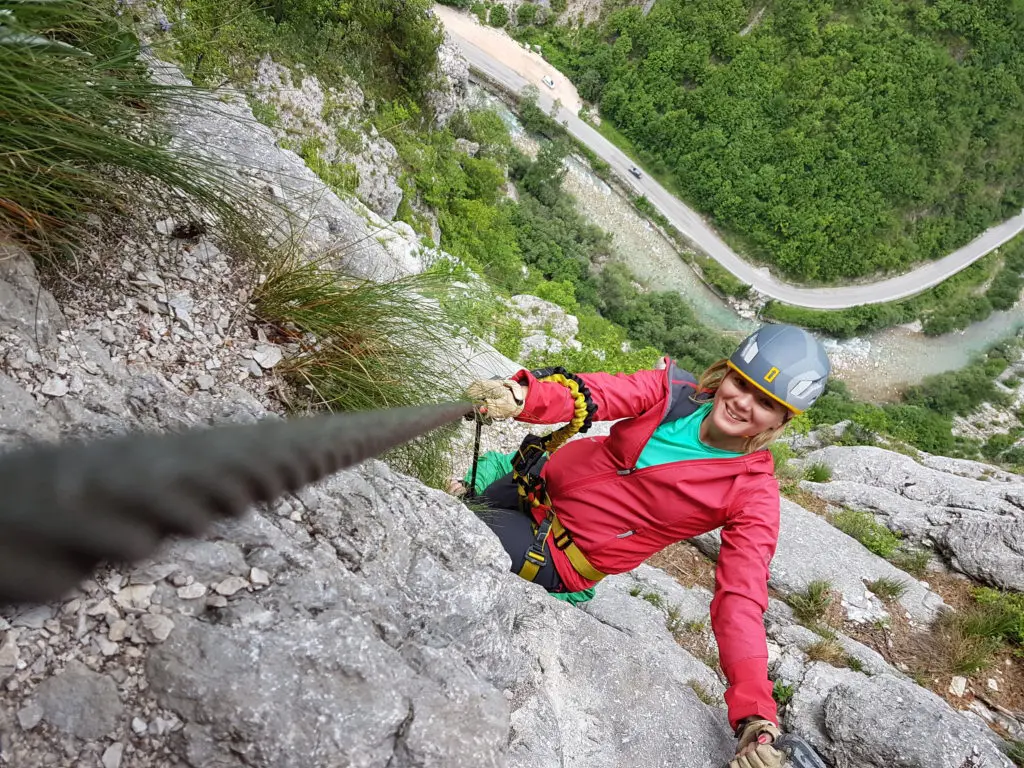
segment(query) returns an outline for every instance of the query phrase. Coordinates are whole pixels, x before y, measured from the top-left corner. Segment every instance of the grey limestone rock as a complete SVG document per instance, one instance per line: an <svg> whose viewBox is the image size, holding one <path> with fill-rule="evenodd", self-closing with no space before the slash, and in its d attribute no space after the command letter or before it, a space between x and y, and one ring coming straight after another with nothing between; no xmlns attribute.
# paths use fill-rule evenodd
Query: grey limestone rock
<svg viewBox="0 0 1024 768"><path fill-rule="evenodd" d="M0 307L4 308L0 316L0 330L14 330L30 347L39 348L47 346L54 340L57 332L66 326L66 322L56 301L49 291L39 290L37 272L32 258L22 249L0 239Z"/></svg>
<svg viewBox="0 0 1024 768"><path fill-rule="evenodd" d="M118 692L117 684L108 676L93 672L80 662L72 660L63 672L42 682L36 692L35 702L42 710L44 720L65 733L89 740L101 738L116 727L122 715L123 707Z"/></svg>
<svg viewBox="0 0 1024 768"><path fill-rule="evenodd" d="M924 466L909 457L872 447L842 447L832 446L808 454L807 461L827 464L832 470L832 482L818 484L805 481L802 486L821 498L856 509L872 512L888 527L904 534L913 541L932 545L963 573L996 586L1019 590L1024 589L1024 479L1011 476L989 481L950 473L948 462L940 462L941 469ZM958 468L962 473L967 469L959 464Z"/></svg>
<svg viewBox="0 0 1024 768"><path fill-rule="evenodd" d="M770 568L769 585L786 595L804 591L813 580L827 580L842 596L842 607L852 621L867 622L887 616L884 605L866 588L865 583L882 578L897 579L907 585L907 590L899 599L900 604L915 621L929 623L944 605L942 599L915 579L866 549L859 543L818 516L783 497L781 501L781 521L778 547ZM696 538L692 541L706 553L716 556L721 540L717 531Z"/></svg>
<svg viewBox="0 0 1024 768"><path fill-rule="evenodd" d="M469 66L457 45L447 33L444 40L438 50L437 86L427 94L427 101L433 110L435 123L440 127L444 127L467 98L469 85Z"/></svg>
<svg viewBox="0 0 1024 768"><path fill-rule="evenodd" d="M867 765L882 767L931 768L937 765L966 768L1010 768L1013 764L992 742L984 727L956 713L939 697L909 682L882 675L865 682L845 680L834 687L825 698L822 712L825 731L831 740L830 751L837 768ZM907 734L918 734L918 738L907 738Z"/></svg>

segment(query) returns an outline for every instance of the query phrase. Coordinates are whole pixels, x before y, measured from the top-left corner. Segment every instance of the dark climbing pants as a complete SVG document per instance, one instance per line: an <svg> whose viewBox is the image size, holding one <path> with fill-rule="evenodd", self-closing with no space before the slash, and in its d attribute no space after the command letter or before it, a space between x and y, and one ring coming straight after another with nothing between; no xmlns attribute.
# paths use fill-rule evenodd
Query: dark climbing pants
<svg viewBox="0 0 1024 768"><path fill-rule="evenodd" d="M479 513L480 517L497 536L512 560L512 572L518 573L522 566L527 552L534 541L533 517L520 510L517 486L511 473L488 485L478 500L486 503L487 509ZM544 552L547 558L534 581L550 592L562 592L566 590L552 563L549 550L550 540L544 544ZM533 470L538 472L546 457Z"/></svg>

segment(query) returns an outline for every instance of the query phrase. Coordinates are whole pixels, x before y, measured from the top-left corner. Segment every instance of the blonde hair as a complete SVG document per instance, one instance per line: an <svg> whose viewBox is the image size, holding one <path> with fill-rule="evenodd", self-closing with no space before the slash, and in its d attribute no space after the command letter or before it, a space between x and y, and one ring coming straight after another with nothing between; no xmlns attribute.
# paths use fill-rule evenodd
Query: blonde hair
<svg viewBox="0 0 1024 768"><path fill-rule="evenodd" d="M702 373L698 380L696 392L690 397L691 401L701 403L706 402L713 397L730 371L727 359L721 359L710 366ZM744 444L744 453L752 453L766 447L781 436L794 414L790 409L786 408L783 423L778 427L766 430L760 433L747 438Z"/></svg>

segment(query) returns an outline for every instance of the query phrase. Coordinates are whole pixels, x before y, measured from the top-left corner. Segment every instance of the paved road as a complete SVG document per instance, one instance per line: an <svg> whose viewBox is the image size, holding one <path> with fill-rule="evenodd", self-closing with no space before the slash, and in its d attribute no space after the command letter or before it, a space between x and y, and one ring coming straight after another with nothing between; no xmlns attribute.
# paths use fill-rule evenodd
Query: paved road
<svg viewBox="0 0 1024 768"><path fill-rule="evenodd" d="M754 268L733 251L701 217L645 174L640 180L627 173L633 163L626 155L571 111L560 107L556 118L566 126L569 133L589 147L638 192L642 194L686 236L731 273L764 295L792 305L818 309L841 309L864 304L882 303L912 296L941 282L1009 240L1024 229L1024 211L1011 219L991 228L962 248L940 259L903 274L872 283L818 288L799 287L785 282L770 274L767 268ZM530 84L539 88L538 104L549 114L555 100L549 90L542 82L530 80L495 57L508 50L503 46L493 46L493 50L485 51L464 34L466 26L448 23L446 28L461 48L472 69L514 93L519 93ZM446 22L452 10L445 8L437 15ZM548 64L552 76L564 77ZM509 44L515 49L519 45L509 38Z"/></svg>

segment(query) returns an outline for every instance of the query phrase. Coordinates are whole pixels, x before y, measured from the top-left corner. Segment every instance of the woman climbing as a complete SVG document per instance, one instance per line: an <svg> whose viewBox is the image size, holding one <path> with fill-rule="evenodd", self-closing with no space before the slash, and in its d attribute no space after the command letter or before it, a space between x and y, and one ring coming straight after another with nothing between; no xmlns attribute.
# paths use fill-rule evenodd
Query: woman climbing
<svg viewBox="0 0 1024 768"><path fill-rule="evenodd" d="M627 572L670 544L722 528L711 620L729 687L725 695L730 722L738 738L737 756L729 768L778 768L785 756L770 745L780 734L771 683L767 676L767 650L763 616L768 600L768 568L777 544L780 500L771 454L766 449L793 416L810 407L823 391L831 367L823 347L807 331L788 325L767 325L746 338L729 359L716 362L697 379L668 360L658 369L615 375L600 373L550 377L523 369L508 380L474 381L466 391L487 418L546 424L588 420L618 420L607 437L580 438L545 456L542 450L521 450L514 471L487 486L481 497L490 510L482 516L511 557L513 571L555 593L576 593L592 587L605 575Z"/></svg>

